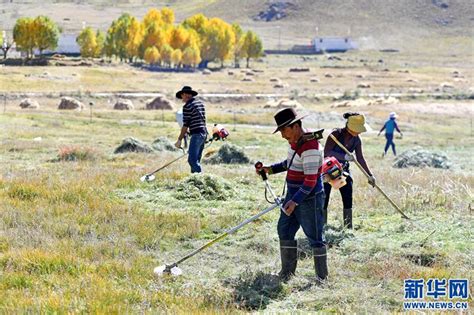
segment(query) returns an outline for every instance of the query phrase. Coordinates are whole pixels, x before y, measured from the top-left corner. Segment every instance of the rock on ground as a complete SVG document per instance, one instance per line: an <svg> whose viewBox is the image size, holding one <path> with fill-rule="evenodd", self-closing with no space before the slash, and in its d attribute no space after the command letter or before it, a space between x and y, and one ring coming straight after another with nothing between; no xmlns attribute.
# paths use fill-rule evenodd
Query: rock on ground
<svg viewBox="0 0 474 315"><path fill-rule="evenodd" d="M63 97L60 102L58 109L63 110L82 110L84 107L83 103L73 98L69 97Z"/></svg>
<svg viewBox="0 0 474 315"><path fill-rule="evenodd" d="M22 109L37 109L40 107L38 102L35 100L28 98L24 99L23 99L19 105Z"/></svg>
<svg viewBox="0 0 474 315"><path fill-rule="evenodd" d="M116 102L113 108L116 110L133 110L134 108L133 102L131 100L125 99L121 99Z"/></svg>
<svg viewBox="0 0 474 315"><path fill-rule="evenodd" d="M175 106L174 105L171 101L167 99L163 96L159 96L154 99L149 101L148 101L145 108L148 110L156 110L160 109L169 110L174 110Z"/></svg>
<svg viewBox="0 0 474 315"><path fill-rule="evenodd" d="M303 107L300 103L295 100L286 99L284 98L285 99L274 100L268 101L264 107L265 108L273 108L278 109L285 108L289 107L297 109L302 109Z"/></svg>

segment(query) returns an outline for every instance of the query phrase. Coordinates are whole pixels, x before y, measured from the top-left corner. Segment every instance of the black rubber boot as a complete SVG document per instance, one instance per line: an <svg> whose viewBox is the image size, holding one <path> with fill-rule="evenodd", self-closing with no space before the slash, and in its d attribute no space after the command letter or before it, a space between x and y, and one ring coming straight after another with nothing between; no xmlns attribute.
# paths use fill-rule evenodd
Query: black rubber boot
<svg viewBox="0 0 474 315"><path fill-rule="evenodd" d="M288 281L295 273L297 265L297 240L280 240L280 248L282 268L280 272L279 271L279 276L282 281Z"/></svg>
<svg viewBox="0 0 474 315"><path fill-rule="evenodd" d="M343 215L344 227L350 229L352 229L352 208L348 208L350 209L343 209Z"/></svg>
<svg viewBox="0 0 474 315"><path fill-rule="evenodd" d="M327 251L326 246L322 247L313 248L313 252L315 269L316 276L318 281L322 281L326 279L328 275L327 260Z"/></svg>

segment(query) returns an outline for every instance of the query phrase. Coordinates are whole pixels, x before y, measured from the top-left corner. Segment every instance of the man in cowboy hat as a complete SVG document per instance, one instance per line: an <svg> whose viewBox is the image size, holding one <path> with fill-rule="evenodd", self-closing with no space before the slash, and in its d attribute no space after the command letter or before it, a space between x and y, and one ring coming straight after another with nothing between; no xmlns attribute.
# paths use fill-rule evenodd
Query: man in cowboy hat
<svg viewBox="0 0 474 315"><path fill-rule="evenodd" d="M175 147L180 148L183 139L189 130L191 137L188 152L188 162L191 168L191 173L199 173L202 171L200 162L207 135L205 109L203 102L194 97L199 94L189 86L183 86L183 88L176 93L176 98L180 99L184 102L183 111L183 125L179 136L175 145Z"/></svg>
<svg viewBox="0 0 474 315"><path fill-rule="evenodd" d="M384 153L382 154L382 158L386 155L388 150L391 145L393 153L396 157L396 151L395 144L393 141L394 135L394 131L397 130L402 138L404 136L403 135L398 126L396 122L396 118L399 116L394 112L389 113L389 118L384 124L384 125L379 132L378 137L384 129L385 130L386 144L384 149Z"/></svg>
<svg viewBox="0 0 474 315"><path fill-rule="evenodd" d="M289 146L287 158L281 162L263 168L266 173L271 174L287 171L286 179L287 191L277 227L280 241L280 248L282 268L279 274L280 278L285 281L295 274L297 263L297 243L295 235L301 225L307 237L312 248L316 274L319 281L326 279L328 272L327 267L326 246L323 236L323 216L324 194L321 175L318 171L322 164L323 155L318 142L313 136L306 141L306 131L302 126L301 119L307 115L298 114L291 108L284 108L274 115L277 127L274 133L279 131L282 137L288 141Z"/></svg>
<svg viewBox="0 0 474 315"><path fill-rule="evenodd" d="M359 163L369 176L369 184L375 187L375 178L368 166L363 155L362 144L360 134L370 129L363 114L347 112L349 113L344 113L343 118L347 120L345 128L335 129L331 134L340 142L344 145L349 152L355 152L356 158ZM339 189L342 198L343 206L343 218L344 226L351 229L352 223L353 180L349 168L349 162L354 161L353 156L346 154L344 150L338 146L332 138L328 135L324 149L324 157L334 156L343 166L344 171L350 175L346 177L346 184ZM327 223L327 212L331 189L331 185L325 182L324 189L326 196L324 210L325 223Z"/></svg>

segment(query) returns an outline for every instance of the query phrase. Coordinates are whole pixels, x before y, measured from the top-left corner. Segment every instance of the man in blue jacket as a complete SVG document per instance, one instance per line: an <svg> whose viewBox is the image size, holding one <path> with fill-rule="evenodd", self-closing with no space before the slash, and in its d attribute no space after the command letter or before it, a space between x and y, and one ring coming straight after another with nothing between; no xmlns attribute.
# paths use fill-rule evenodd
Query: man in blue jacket
<svg viewBox="0 0 474 315"><path fill-rule="evenodd" d="M397 115L395 112L391 112L389 116L389 118L384 124L384 125L379 132L378 137L384 129L385 131L386 143L383 155L381 156L383 157L386 155L388 150L391 145L393 153L396 157L396 154L395 143L393 142L394 132L396 129L400 134L402 137L403 135L398 126L396 122Z"/></svg>

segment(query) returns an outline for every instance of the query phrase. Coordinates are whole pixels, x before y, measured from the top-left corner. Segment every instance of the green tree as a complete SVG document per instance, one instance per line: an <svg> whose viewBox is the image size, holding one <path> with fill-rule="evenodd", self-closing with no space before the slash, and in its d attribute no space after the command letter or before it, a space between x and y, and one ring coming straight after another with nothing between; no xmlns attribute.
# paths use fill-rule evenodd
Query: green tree
<svg viewBox="0 0 474 315"><path fill-rule="evenodd" d="M143 24L138 21L135 17L131 17L127 36L128 38L126 44L126 49L127 55L131 62L134 57L139 57L139 50L143 40L144 36L144 31Z"/></svg>
<svg viewBox="0 0 474 315"><path fill-rule="evenodd" d="M25 52L27 54L27 58L33 57L33 50L35 47L35 38L34 33L35 35L33 19L28 17L24 18L19 18L16 22L13 31L13 37L16 44L17 50Z"/></svg>
<svg viewBox="0 0 474 315"><path fill-rule="evenodd" d="M97 30L96 35L96 43L97 43L94 55L94 57L99 57L103 56L104 53L105 37L104 33L99 30Z"/></svg>
<svg viewBox="0 0 474 315"><path fill-rule="evenodd" d="M86 28L82 30L78 37L76 38L76 42L77 42L80 48L80 52L82 57L87 58L91 57L95 57L97 52L97 39L96 35L91 27L86 27Z"/></svg>
<svg viewBox="0 0 474 315"><path fill-rule="evenodd" d="M56 23L46 16L39 16L34 19L33 23L35 43L35 48L38 48L41 56L44 50L49 49L53 50L57 47L59 39L60 30Z"/></svg>
<svg viewBox="0 0 474 315"><path fill-rule="evenodd" d="M233 54L234 56L234 64L235 68L239 68L240 66L240 60L242 57L243 35L243 31L241 27L238 23L233 23L232 26L235 36L235 42Z"/></svg>
<svg viewBox="0 0 474 315"><path fill-rule="evenodd" d="M248 32L244 35L243 42L242 51L243 53L243 57L245 57L247 62L247 69L249 66L249 62L250 58L257 58L263 55L263 47L262 43L260 39L255 33L251 31L246 31Z"/></svg>
<svg viewBox="0 0 474 315"><path fill-rule="evenodd" d="M107 32L106 42L105 47L106 54L109 56L116 56L122 61L131 57L127 51L127 44L129 41L129 29L132 21L132 17L127 13L123 13L117 20L113 21Z"/></svg>

